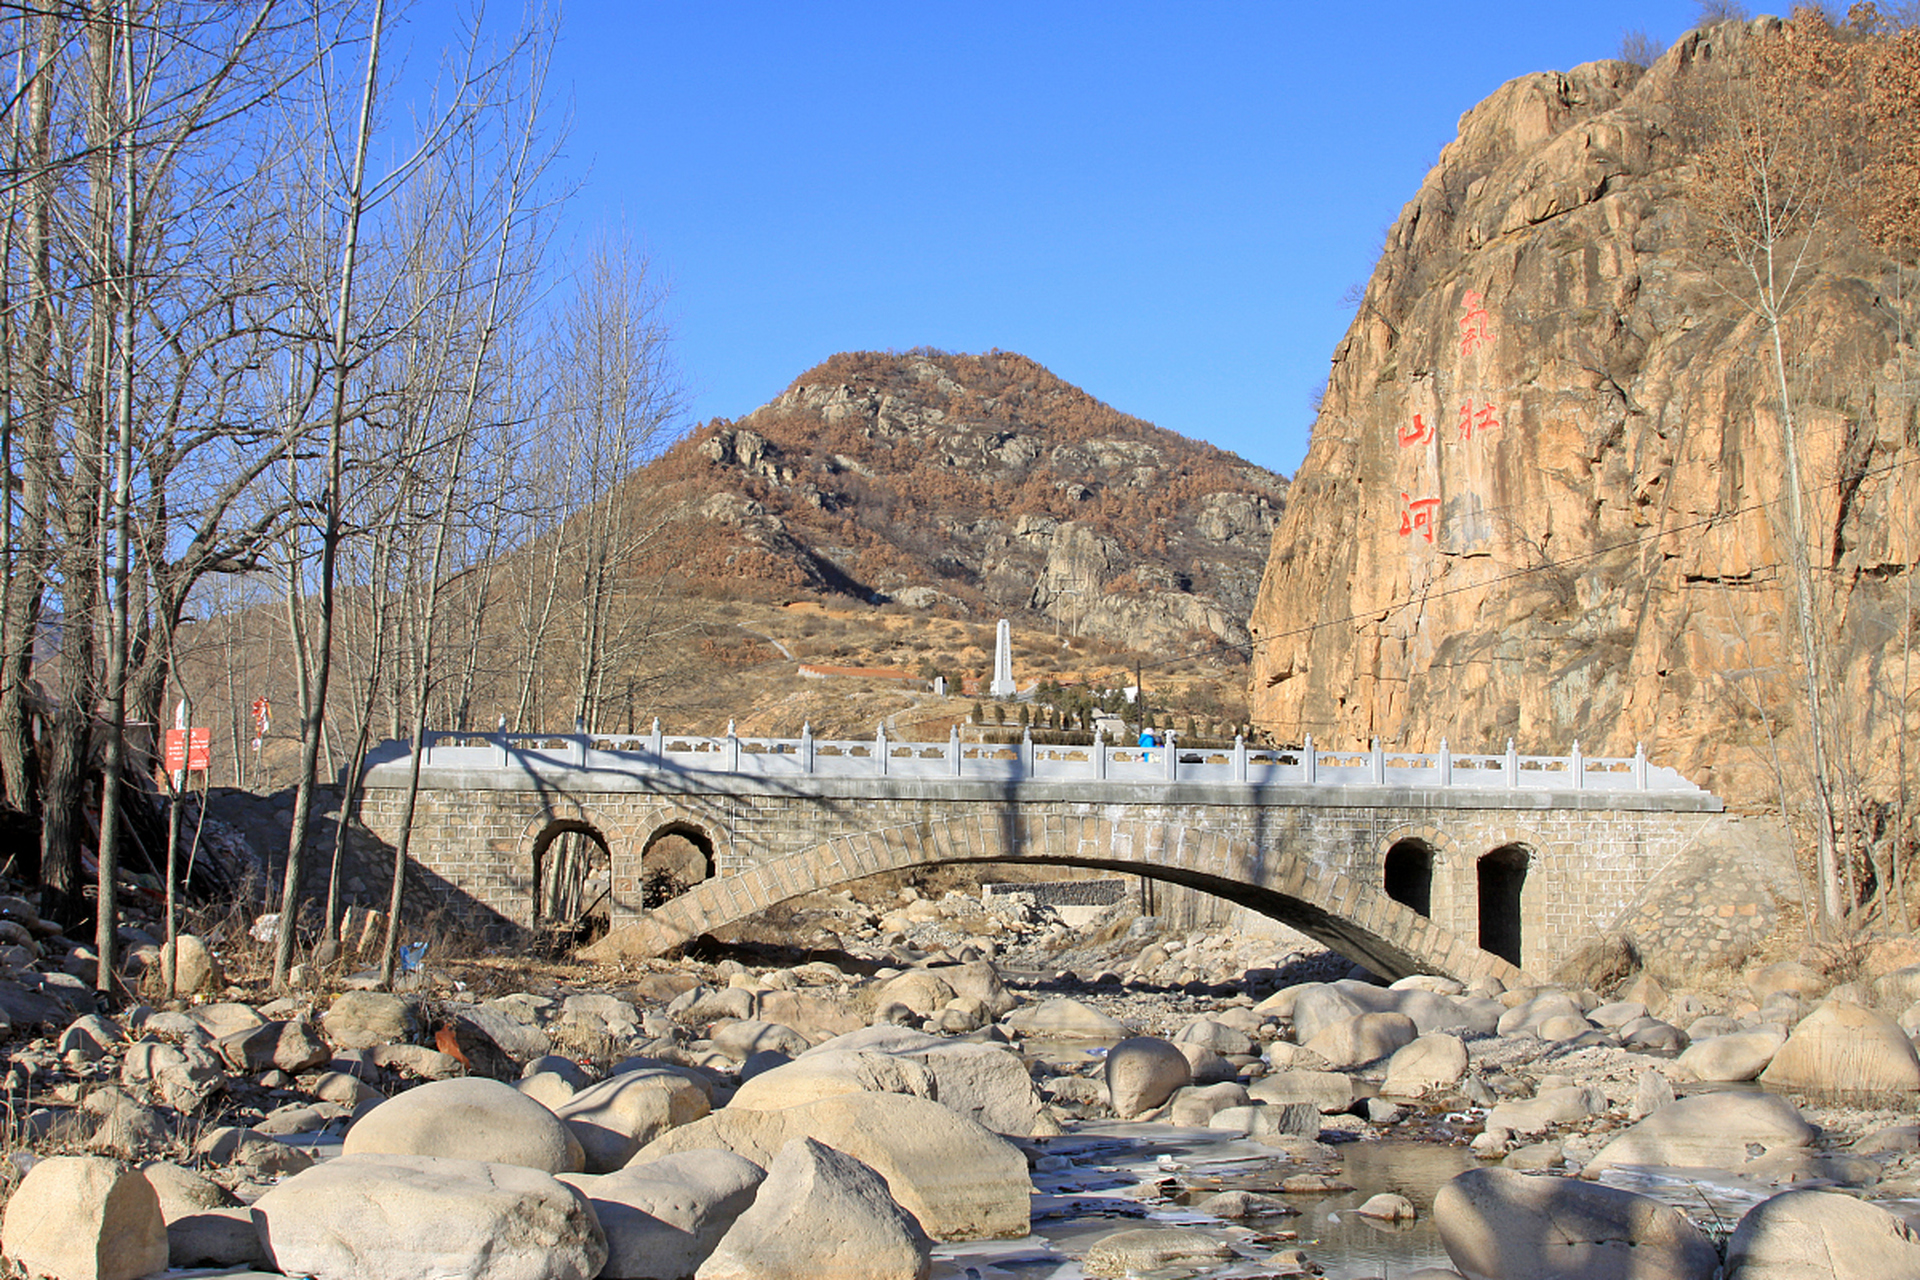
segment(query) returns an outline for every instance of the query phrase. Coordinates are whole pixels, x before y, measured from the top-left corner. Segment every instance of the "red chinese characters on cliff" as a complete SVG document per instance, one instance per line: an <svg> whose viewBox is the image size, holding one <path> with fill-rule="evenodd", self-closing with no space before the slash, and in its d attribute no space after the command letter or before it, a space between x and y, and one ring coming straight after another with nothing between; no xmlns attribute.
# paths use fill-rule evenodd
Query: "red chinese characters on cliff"
<svg viewBox="0 0 1920 1280"><path fill-rule="evenodd" d="M1470 355L1493 342L1493 332L1490 314L1484 305L1484 297L1479 291L1467 290L1462 299L1463 314L1458 322L1461 335L1460 344L1462 356Z"/></svg>
<svg viewBox="0 0 1920 1280"><path fill-rule="evenodd" d="M1458 324L1460 353L1463 359L1490 350L1495 340L1495 326L1483 292L1468 288L1461 296ZM1399 532L1403 538L1420 537L1430 544L1437 542L1440 496L1418 496L1402 490ZM1497 404L1470 395L1459 403L1455 441L1470 445L1480 436L1503 426ZM1440 423L1429 423L1423 414L1415 413L1410 425L1402 424L1394 430L1401 449L1431 445L1438 451L1445 451L1451 442L1442 442L1437 429ZM1485 371L1476 363L1471 369L1463 367L1458 374L1465 388L1478 389Z"/></svg>
<svg viewBox="0 0 1920 1280"><path fill-rule="evenodd" d="M1413 498L1403 491L1401 495L1403 507L1400 531L1402 536L1421 535L1430 545L1434 540L1435 521L1440 501L1438 497Z"/></svg>
<svg viewBox="0 0 1920 1280"><path fill-rule="evenodd" d="M1477 403L1470 398L1461 404L1458 422L1459 438L1471 442L1476 433L1497 429L1500 425L1495 406L1489 402Z"/></svg>

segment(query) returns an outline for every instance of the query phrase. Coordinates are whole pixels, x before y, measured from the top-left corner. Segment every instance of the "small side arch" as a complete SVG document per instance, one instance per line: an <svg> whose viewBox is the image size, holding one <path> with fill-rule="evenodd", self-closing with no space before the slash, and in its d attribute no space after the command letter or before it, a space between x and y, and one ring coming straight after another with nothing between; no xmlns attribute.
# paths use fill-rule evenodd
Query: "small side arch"
<svg viewBox="0 0 1920 1280"><path fill-rule="evenodd" d="M525 859L514 870L513 891L517 901L516 922L528 928L578 928L589 915L611 920L613 866L618 853L629 845L633 833L614 815L593 807L562 799L545 807L524 825L519 843Z"/></svg>
<svg viewBox="0 0 1920 1280"><path fill-rule="evenodd" d="M1457 894L1452 880L1461 858L1454 840L1437 827L1427 824L1407 824L1388 831L1377 847L1381 889L1390 900L1400 903L1424 918L1454 924Z"/></svg>
<svg viewBox="0 0 1920 1280"><path fill-rule="evenodd" d="M612 851L603 832L581 819L558 819L546 826L536 838L531 852L532 882L531 924L536 928L560 930L564 933L592 931L588 922L596 917L605 925L610 919Z"/></svg>
<svg viewBox="0 0 1920 1280"><path fill-rule="evenodd" d="M1387 850L1382 867L1382 885L1387 896L1423 917L1431 918L1436 854L1432 846L1420 838L1412 837L1398 840Z"/></svg>
<svg viewBox="0 0 1920 1280"><path fill-rule="evenodd" d="M1520 967L1525 948L1525 893L1529 870L1534 860L1533 851L1523 843L1509 842L1494 847L1476 860L1478 911L1478 944L1481 949L1498 956Z"/></svg>
<svg viewBox="0 0 1920 1280"><path fill-rule="evenodd" d="M674 820L661 825L649 835L641 849L638 887L641 907L648 910L658 907L714 876L718 865L712 837L704 827L690 821Z"/></svg>

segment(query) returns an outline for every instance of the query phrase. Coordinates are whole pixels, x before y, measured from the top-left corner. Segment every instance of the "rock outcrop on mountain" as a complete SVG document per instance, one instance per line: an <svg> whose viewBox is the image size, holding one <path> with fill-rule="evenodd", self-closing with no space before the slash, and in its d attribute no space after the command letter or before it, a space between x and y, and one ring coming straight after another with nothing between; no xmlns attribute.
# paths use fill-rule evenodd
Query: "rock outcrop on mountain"
<svg viewBox="0 0 1920 1280"><path fill-rule="evenodd" d="M1694 196L1702 175L1684 127L1704 87L1741 85L1770 20L1705 28L1682 39L1648 70L1614 60L1513 80L1473 110L1396 222L1333 366L1307 459L1294 480L1252 618L1254 720L1279 740L1345 746L1375 738L1411 749L1496 750L1513 737L1523 751L1627 755L1642 741L1652 756L1747 806L1770 805L1799 785L1809 721L1790 598L1781 405L1765 326ZM1796 408L1832 747L1871 824L1897 791L1919 513L1912 282L1835 222L1821 228L1781 329Z"/></svg>
<svg viewBox="0 0 1920 1280"><path fill-rule="evenodd" d="M737 421L712 421L651 466L644 478L649 498L669 523L653 561L687 579L744 591L809 591L984 617L1023 610L1138 649L1246 642L1245 626L1286 489L1284 479L1224 452L1119 413L1022 356L998 351L976 356L918 352L839 354L797 379L778 399Z"/></svg>

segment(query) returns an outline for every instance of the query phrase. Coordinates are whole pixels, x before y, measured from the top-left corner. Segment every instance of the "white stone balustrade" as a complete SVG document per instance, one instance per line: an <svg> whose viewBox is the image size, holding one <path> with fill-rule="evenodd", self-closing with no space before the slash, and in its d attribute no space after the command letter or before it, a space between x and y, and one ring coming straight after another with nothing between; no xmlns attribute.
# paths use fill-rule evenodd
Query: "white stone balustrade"
<svg viewBox="0 0 1920 1280"><path fill-rule="evenodd" d="M1572 791L1687 796L1706 794L1673 769L1651 764L1639 748L1633 757L1586 757L1575 742L1570 756L1521 755L1509 740L1505 753L1453 753L1444 740L1435 753L1385 749L1376 741L1366 750L1320 751L1309 738L1301 748L1250 747L1239 737L1231 748L1192 748L1173 742L1148 748L1132 746L1036 744L1029 735L1015 745L962 742L957 727L945 742L895 742L882 730L871 740L817 740L807 728L798 739L665 734L656 720L650 734L527 734L428 731L424 767L480 771L562 767L605 771L720 774L759 778L867 778L1074 782L1114 785L1177 783L1190 786L1302 786L1349 789L1380 788L1462 791Z"/></svg>

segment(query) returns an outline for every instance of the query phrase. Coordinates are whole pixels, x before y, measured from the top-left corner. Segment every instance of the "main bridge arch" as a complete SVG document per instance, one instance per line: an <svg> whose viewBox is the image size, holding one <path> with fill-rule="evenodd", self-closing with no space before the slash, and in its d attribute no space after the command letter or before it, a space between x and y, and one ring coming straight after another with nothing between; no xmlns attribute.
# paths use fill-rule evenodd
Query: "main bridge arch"
<svg viewBox="0 0 1920 1280"><path fill-rule="evenodd" d="M832 837L792 854L763 861L748 869L708 880L619 927L585 953L589 959L624 959L657 956L779 903L887 871L949 864L1015 862L1115 871L1191 887L1275 918L1384 976L1435 973L1464 980L1487 974L1511 984L1525 977L1515 964L1463 941L1457 934L1353 876L1262 845L1247 837L1153 820L1115 820L1103 824L1102 839L1059 839L1047 823L1009 824L946 818Z"/></svg>

